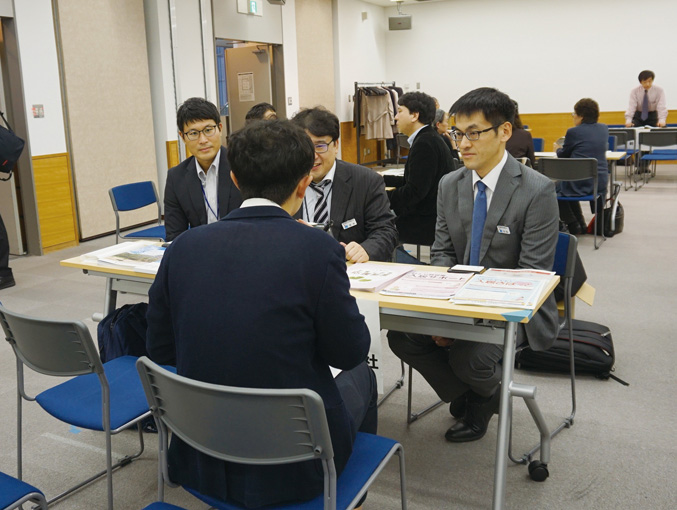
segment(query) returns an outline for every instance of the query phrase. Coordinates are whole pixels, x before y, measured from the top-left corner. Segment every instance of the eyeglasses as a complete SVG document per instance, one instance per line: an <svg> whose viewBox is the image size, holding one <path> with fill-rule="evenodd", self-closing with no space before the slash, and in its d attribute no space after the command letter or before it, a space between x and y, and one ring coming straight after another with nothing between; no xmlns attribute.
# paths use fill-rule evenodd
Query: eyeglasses
<svg viewBox="0 0 677 510"><path fill-rule="evenodd" d="M194 129L187 132L184 132L184 136L190 141L194 141L199 140L200 134L204 134L206 138L210 138L216 134L218 125L210 125L201 130L196 130Z"/></svg>
<svg viewBox="0 0 677 510"><path fill-rule="evenodd" d="M460 142L464 136L470 141L476 141L480 139L480 135L493 129L498 128L501 124L492 126L483 130L479 130L471 131L464 133L459 130L455 129L451 132L451 138L456 142Z"/></svg>
<svg viewBox="0 0 677 510"><path fill-rule="evenodd" d="M334 139L330 142L326 143L320 143L314 144L315 152L319 154L322 154L327 152L330 144L334 143Z"/></svg>

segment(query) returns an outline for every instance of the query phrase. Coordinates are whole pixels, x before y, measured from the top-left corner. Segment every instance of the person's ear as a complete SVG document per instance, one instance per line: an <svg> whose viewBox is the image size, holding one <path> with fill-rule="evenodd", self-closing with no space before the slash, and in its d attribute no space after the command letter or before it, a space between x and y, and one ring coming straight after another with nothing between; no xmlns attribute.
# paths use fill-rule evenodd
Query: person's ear
<svg viewBox="0 0 677 510"><path fill-rule="evenodd" d="M182 131L178 131L180 137L183 142L185 143L186 141L184 137L184 133Z"/></svg>
<svg viewBox="0 0 677 510"><path fill-rule="evenodd" d="M306 191L308 187L312 181L312 177L309 173L301 179L298 184L296 190L295 194L298 198L302 200L304 198Z"/></svg>
<svg viewBox="0 0 677 510"><path fill-rule="evenodd" d="M506 142L511 138L512 134L512 125L511 123L506 121L506 122L502 124L499 128L499 133L501 142Z"/></svg>
<svg viewBox="0 0 677 510"><path fill-rule="evenodd" d="M240 186L239 185L236 177L232 170L230 172L231 181L232 180L236 187L240 190Z"/></svg>

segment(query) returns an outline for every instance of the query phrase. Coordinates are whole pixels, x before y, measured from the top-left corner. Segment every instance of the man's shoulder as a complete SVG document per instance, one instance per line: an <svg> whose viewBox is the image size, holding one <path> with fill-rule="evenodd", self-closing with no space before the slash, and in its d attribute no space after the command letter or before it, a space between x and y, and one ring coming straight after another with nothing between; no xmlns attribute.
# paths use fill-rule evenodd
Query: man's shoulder
<svg viewBox="0 0 677 510"><path fill-rule="evenodd" d="M337 159L336 162L337 166L336 169L337 173L344 173L352 177L370 180L382 179L382 177L375 171L367 167Z"/></svg>
<svg viewBox="0 0 677 510"><path fill-rule="evenodd" d="M177 166L171 167L168 171L168 176L172 176L176 177L176 176L184 174L190 169L195 169L195 160L194 156L190 156L190 157L181 162Z"/></svg>

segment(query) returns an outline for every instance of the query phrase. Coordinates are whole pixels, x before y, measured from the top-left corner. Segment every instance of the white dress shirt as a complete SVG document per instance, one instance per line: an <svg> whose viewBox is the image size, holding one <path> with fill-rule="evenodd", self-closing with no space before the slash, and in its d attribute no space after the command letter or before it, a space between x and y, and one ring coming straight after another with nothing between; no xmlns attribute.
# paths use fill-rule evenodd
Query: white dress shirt
<svg viewBox="0 0 677 510"><path fill-rule="evenodd" d="M218 179L218 172L220 160L220 148L212 163L206 173L201 167L196 158L195 160L198 177L202 185L203 194L207 216L207 220L208 224L212 223L219 220Z"/></svg>

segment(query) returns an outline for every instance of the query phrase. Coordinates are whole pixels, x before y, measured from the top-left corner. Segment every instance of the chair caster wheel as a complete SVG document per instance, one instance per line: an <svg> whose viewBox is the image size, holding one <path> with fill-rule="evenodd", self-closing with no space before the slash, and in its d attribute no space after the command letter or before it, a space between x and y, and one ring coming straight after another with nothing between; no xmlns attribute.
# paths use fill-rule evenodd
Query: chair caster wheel
<svg viewBox="0 0 677 510"><path fill-rule="evenodd" d="M531 479L538 482L542 482L546 480L549 476L547 465L538 460L535 460L529 463L528 468L529 475Z"/></svg>

